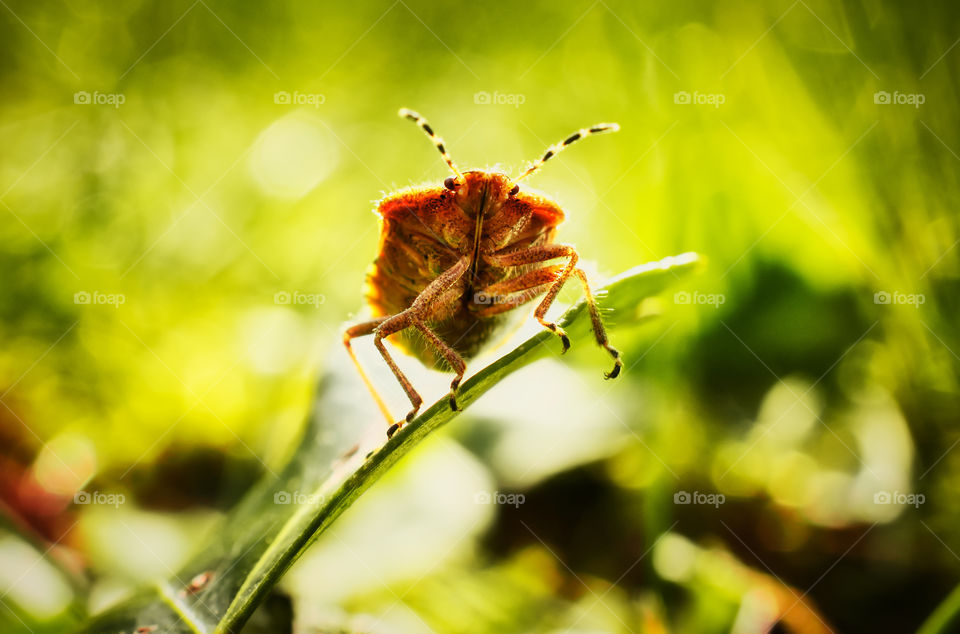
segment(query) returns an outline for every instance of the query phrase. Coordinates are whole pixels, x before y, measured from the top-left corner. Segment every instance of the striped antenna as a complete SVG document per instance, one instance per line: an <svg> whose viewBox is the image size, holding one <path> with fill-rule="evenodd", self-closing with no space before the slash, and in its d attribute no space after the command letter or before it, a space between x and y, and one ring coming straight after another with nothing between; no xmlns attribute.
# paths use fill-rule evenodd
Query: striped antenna
<svg viewBox="0 0 960 634"><path fill-rule="evenodd" d="M402 107L397 114L402 117L412 120L425 132L440 152L444 160L459 180L462 180L463 176L453 162L444 145L443 139L435 133L425 118L416 112Z"/></svg>
<svg viewBox="0 0 960 634"><path fill-rule="evenodd" d="M536 161L524 172L511 182L515 184L538 170L544 163L570 145L579 140L588 136L608 132L614 132L619 131L620 127L615 123L601 123L588 128L584 128L574 133L560 143L550 146L542 157Z"/></svg>

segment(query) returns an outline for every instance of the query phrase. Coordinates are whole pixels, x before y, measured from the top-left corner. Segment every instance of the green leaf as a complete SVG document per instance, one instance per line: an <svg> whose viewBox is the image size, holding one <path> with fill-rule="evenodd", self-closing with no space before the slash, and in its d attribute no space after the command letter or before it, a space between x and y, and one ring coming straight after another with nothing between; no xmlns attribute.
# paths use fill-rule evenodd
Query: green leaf
<svg viewBox="0 0 960 634"><path fill-rule="evenodd" d="M130 631L137 627L156 626L163 632L238 632L291 565L328 526L395 463L435 430L456 416L444 396L367 457L357 448L365 427L322 406L333 399L338 384L349 380L333 373L323 378L318 390L317 406L307 422L300 447L280 474L263 479L242 500L199 554L174 578L158 584L96 618L87 629L92 632ZM688 253L630 269L597 291L611 327L633 325L642 319L641 302L695 269L701 261L696 254ZM461 386L457 401L465 408L510 373L551 353L548 346L557 344L556 336L543 330L475 374ZM586 306L583 300L565 312L558 321L574 341L588 342L592 336ZM357 389L351 377L350 390ZM201 581L188 589L193 579Z"/></svg>
<svg viewBox="0 0 960 634"><path fill-rule="evenodd" d="M953 590L937 607L928 617L917 631L920 634L939 634L951 631L956 631L957 624L960 624L960 586L956 586Z"/></svg>

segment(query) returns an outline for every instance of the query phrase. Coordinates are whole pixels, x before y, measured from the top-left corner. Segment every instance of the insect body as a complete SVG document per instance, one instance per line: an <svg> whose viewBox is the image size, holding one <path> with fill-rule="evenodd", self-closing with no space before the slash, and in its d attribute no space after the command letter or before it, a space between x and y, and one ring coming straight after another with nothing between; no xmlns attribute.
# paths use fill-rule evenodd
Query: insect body
<svg viewBox="0 0 960 634"><path fill-rule="evenodd" d="M596 340L614 358L615 366L605 377L616 378L622 366L621 354L610 345L584 272L576 266L580 255L573 246L554 243L557 226L564 220L564 213L557 203L543 196L520 191L519 181L538 170L542 164L574 142L589 135L618 130L617 124L602 124L580 130L551 148L518 177L480 170L460 172L426 120L414 111L400 109L400 115L416 122L429 135L453 173L440 187L411 188L385 197L377 206L381 226L378 256L368 272L366 298L376 318L347 328L343 342L381 410L391 423L388 436L415 417L423 401L382 343L387 338L431 368L441 360L455 372L449 398L451 408L457 410L456 393L466 369L465 360L475 356L503 324L509 310L543 296L534 313L537 320L561 339L564 353L570 346L568 337L560 327L546 319L546 313L565 282L574 275L583 286ZM403 421L393 423L393 418L352 352L351 338L374 334L374 344L407 394L413 407Z"/></svg>

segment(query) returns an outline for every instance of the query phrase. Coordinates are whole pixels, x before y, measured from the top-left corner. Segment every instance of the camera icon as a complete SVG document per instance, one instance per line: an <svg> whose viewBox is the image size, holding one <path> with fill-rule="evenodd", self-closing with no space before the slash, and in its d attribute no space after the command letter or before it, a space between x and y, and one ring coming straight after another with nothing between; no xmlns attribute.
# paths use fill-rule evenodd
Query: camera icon
<svg viewBox="0 0 960 634"><path fill-rule="evenodd" d="M875 104L881 105L890 104L891 102L891 96L889 92L885 91L879 91L874 94L873 98Z"/></svg>
<svg viewBox="0 0 960 634"><path fill-rule="evenodd" d="M91 501L91 497L89 492L85 491L77 491L74 495L74 504L89 504Z"/></svg>
<svg viewBox="0 0 960 634"><path fill-rule="evenodd" d="M493 296L483 292L477 292L474 296L474 303L482 305L489 305L493 303Z"/></svg>
<svg viewBox="0 0 960 634"><path fill-rule="evenodd" d="M891 503L892 499L890 492L886 491L879 491L874 494L873 500L875 504L882 504L886 505Z"/></svg>
<svg viewBox="0 0 960 634"><path fill-rule="evenodd" d="M691 503L691 496L689 492L683 491L679 491L674 494L674 503L677 504L686 505Z"/></svg>
<svg viewBox="0 0 960 634"><path fill-rule="evenodd" d="M880 305L886 305L891 304L891 293L884 291L879 291L874 294L874 303Z"/></svg>
<svg viewBox="0 0 960 634"><path fill-rule="evenodd" d="M291 494L286 491L279 491L274 494L274 504L280 504L285 505L291 503Z"/></svg>
<svg viewBox="0 0 960 634"><path fill-rule="evenodd" d="M91 294L85 291L81 291L74 294L74 303L81 305L86 305L91 303Z"/></svg>
<svg viewBox="0 0 960 634"><path fill-rule="evenodd" d="M679 304L686 305L691 303L691 294L686 291L682 291L675 293L674 298L675 304Z"/></svg>
<svg viewBox="0 0 960 634"><path fill-rule="evenodd" d="M287 305L291 304L292 297L290 292L286 291L281 291L274 294L274 300L275 304L282 305Z"/></svg>
<svg viewBox="0 0 960 634"><path fill-rule="evenodd" d="M274 94L274 104L287 105L291 104L292 100L290 93L286 91L279 91Z"/></svg>
<svg viewBox="0 0 960 634"><path fill-rule="evenodd" d="M475 494L474 499L475 504L490 504L492 499L491 494L485 491L480 491Z"/></svg>
<svg viewBox="0 0 960 634"><path fill-rule="evenodd" d="M680 91L675 93L673 97L675 104L686 105L691 104L691 96L689 92L685 91Z"/></svg>
<svg viewBox="0 0 960 634"><path fill-rule="evenodd" d="M90 104L92 101L90 92L84 91L77 91L73 96L74 103L84 105Z"/></svg>
<svg viewBox="0 0 960 634"><path fill-rule="evenodd" d="M491 94L486 91L480 91L474 94L473 98L475 104L482 105L487 105L491 104Z"/></svg>

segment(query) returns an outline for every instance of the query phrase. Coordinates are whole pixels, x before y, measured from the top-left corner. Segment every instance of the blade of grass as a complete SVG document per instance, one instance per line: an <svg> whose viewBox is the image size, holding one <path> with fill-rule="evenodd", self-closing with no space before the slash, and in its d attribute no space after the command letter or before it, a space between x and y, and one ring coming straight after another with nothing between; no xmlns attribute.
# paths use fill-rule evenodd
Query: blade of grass
<svg viewBox="0 0 960 634"><path fill-rule="evenodd" d="M957 625L960 624L960 585L958 585L937 607L924 622L918 630L918 634L939 634L945 632L949 632L956 631Z"/></svg>
<svg viewBox="0 0 960 634"><path fill-rule="evenodd" d="M237 632L297 558L375 481L426 437L456 416L443 397L367 457L357 447L364 430L357 422L340 416L322 416L318 407L307 423L302 442L289 463L278 476L264 479L255 486L225 520L214 538L176 577L142 593L95 619L87 631L122 631L155 624L164 632ZM630 269L597 291L612 325L625 326L641 320L640 303L695 269L701 262L696 254L689 253ZM509 374L551 353L545 345L556 345L556 336L543 330L475 374L462 385L457 400L464 409ZM558 322L575 342L592 336L585 303L581 301L565 312ZM325 377L318 390L318 402L331 396L336 377ZM200 588L189 582L193 579L205 580Z"/></svg>

